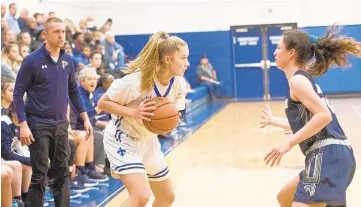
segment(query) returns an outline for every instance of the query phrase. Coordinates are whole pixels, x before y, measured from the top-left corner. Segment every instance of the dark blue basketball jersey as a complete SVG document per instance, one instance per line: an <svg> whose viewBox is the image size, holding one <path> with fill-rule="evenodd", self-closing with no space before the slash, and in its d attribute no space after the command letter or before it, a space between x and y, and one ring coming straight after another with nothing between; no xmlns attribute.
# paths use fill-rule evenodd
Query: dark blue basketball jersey
<svg viewBox="0 0 361 207"><path fill-rule="evenodd" d="M319 132L313 136L300 143L299 145L303 154L310 148L315 141L324 139L329 138L341 139L342 140L347 139L342 128L341 127L333 110L327 99L323 94L320 88L313 79L308 73L301 70L299 70L293 75L302 75L308 78L312 85L314 90L319 96L321 98L325 101L332 115L332 121L324 128ZM290 125L293 133L297 132L302 128L309 122L313 115L301 102L292 101L289 94L285 102L286 103L286 107L285 111Z"/></svg>

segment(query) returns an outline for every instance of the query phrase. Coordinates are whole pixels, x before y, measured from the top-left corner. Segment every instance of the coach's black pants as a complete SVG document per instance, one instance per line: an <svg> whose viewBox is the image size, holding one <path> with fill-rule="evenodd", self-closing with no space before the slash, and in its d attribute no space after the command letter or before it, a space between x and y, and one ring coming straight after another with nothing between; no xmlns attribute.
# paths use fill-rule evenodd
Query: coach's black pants
<svg viewBox="0 0 361 207"><path fill-rule="evenodd" d="M48 174L52 184L49 186L53 190L55 206L58 207L70 207L69 188L69 180L68 151L69 146L68 135L68 121L54 126L29 126L35 140L29 147L30 151L32 168L33 172L26 203L26 207L43 207L45 187L47 180L47 176ZM48 166L49 168L48 157L51 161L51 166L48 173Z"/></svg>

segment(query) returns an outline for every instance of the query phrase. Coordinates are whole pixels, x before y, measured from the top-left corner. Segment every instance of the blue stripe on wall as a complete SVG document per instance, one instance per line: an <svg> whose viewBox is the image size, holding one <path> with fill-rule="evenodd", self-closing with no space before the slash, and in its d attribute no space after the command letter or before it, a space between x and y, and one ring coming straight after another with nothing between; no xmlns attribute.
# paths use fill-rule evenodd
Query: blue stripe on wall
<svg viewBox="0 0 361 207"><path fill-rule="evenodd" d="M205 54L209 57L210 61L216 70L219 78L222 81L223 85L222 91L225 96L234 97L234 83L233 79L234 73L231 42L231 35L230 31L214 31L212 32L204 32L176 33L172 34L180 37L186 41L189 45L190 53L189 60L191 65L188 69L185 75L192 87L196 87L198 83L195 70L201 56ZM330 67L330 71L322 77L317 79L317 81L320 85L325 93L361 92L361 60L359 59L351 58L351 64L354 66L346 71L344 71ZM126 54L135 57L141 50L149 39L150 35L120 35L115 38L124 48ZM361 25L342 26L341 33L355 38L361 41ZM325 34L327 27L305 27L307 28L299 28L313 35L320 35Z"/></svg>

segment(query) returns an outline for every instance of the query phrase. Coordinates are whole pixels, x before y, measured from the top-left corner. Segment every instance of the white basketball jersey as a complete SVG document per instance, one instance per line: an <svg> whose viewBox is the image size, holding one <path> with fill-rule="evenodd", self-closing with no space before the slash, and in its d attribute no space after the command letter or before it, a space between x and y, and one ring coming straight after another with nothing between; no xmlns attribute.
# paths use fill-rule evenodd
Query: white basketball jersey
<svg viewBox="0 0 361 207"><path fill-rule="evenodd" d="M115 80L107 91L106 93L110 100L119 104L125 106L132 108L137 108L141 102L148 98L153 98L159 96L163 96L168 98L172 103L176 104L178 110L185 110L186 82L184 78L180 76L173 77L168 86L164 86L159 83L155 76L154 81L155 85L152 92L143 92L140 90L141 82L141 72L135 72L137 73L130 74L120 79ZM112 120L109 122L106 130L110 130L115 132L115 136L117 136L115 131L120 131L128 135L137 139L142 138L150 137L155 135L145 128L141 120L137 120L133 118L127 117L121 117L116 115L112 115Z"/></svg>

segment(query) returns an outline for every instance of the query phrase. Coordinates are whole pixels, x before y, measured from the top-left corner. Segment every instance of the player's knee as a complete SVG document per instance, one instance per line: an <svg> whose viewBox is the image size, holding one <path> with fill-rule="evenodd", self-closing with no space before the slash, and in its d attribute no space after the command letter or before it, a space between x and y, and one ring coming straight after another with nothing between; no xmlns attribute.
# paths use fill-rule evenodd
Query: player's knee
<svg viewBox="0 0 361 207"><path fill-rule="evenodd" d="M79 145L85 145L87 142L85 138L86 137L82 137L78 136L79 137L74 137L74 141L77 148Z"/></svg>
<svg viewBox="0 0 361 207"><path fill-rule="evenodd" d="M147 206L145 205L149 202L150 196L150 191L145 191L143 192L142 192L132 196L133 198L134 203L136 203L135 207L136 206Z"/></svg>
<svg viewBox="0 0 361 207"><path fill-rule="evenodd" d="M13 161L11 165L11 167L13 170L15 174L20 173L22 173L22 169L23 171L22 166L22 164L21 163L17 161Z"/></svg>
<svg viewBox="0 0 361 207"><path fill-rule="evenodd" d="M280 204L281 207L288 207L287 199L285 193L282 191L280 191L277 195L277 199L279 204Z"/></svg>
<svg viewBox="0 0 361 207"><path fill-rule="evenodd" d="M9 185L11 184L12 176L13 178L13 173L10 168L8 171L8 169L4 170L5 169L2 169L1 176L1 182L5 185Z"/></svg>
<svg viewBox="0 0 361 207"><path fill-rule="evenodd" d="M163 203L170 206L175 200L175 194L173 190L169 190L171 191L168 191L165 195L162 200L162 204Z"/></svg>

